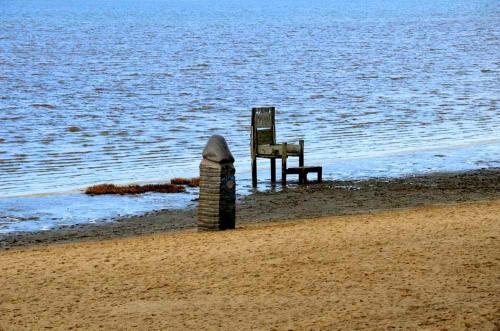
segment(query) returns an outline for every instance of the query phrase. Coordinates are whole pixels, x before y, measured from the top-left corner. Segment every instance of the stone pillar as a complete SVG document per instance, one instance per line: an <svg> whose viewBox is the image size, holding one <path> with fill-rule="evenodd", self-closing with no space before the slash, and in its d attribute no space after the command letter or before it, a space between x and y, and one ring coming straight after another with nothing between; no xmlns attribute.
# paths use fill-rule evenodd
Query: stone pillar
<svg viewBox="0 0 500 331"><path fill-rule="evenodd" d="M224 138L219 135L213 135L207 143L203 151L203 159L200 164L200 186L197 229L202 230L222 230L235 228L235 185L235 176L234 159Z"/></svg>

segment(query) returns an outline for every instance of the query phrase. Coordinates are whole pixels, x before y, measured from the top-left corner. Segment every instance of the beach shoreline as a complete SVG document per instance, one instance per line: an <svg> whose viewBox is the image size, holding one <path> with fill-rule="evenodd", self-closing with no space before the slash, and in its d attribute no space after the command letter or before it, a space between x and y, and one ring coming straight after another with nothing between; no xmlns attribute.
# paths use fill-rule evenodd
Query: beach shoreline
<svg viewBox="0 0 500 331"><path fill-rule="evenodd" d="M500 215L500 199L480 202L466 202L339 216L319 217L282 222L240 223L234 231L212 232L198 232L193 229L106 240L18 248L0 252L0 329L128 329L132 328L185 330L310 329L329 329L384 330L389 328L443 330L498 330L500 323L498 287Z"/></svg>
<svg viewBox="0 0 500 331"><path fill-rule="evenodd" d="M494 168L455 173L437 173L396 178L378 178L362 180L328 181L321 183L312 182L305 186L291 187L280 191L258 192L241 198L237 204L237 224L242 224L266 221L284 221L292 219L355 214L416 207L430 205L455 203L469 201L493 200L500 197L500 169ZM73 225L35 233L22 232L0 235L0 249L11 249L17 247L117 238L194 228L196 224L196 208L164 210L104 223Z"/></svg>

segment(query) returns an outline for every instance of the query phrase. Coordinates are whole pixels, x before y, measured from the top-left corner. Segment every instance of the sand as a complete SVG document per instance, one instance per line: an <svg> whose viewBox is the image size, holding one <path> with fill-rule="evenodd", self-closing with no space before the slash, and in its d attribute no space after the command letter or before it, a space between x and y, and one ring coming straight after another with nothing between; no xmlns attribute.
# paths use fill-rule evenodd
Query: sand
<svg viewBox="0 0 500 331"><path fill-rule="evenodd" d="M362 213L384 210L422 206L431 204L496 199L500 199L500 169L492 168L460 173L437 173L399 178L380 178L360 180L326 181L320 184L311 183L305 186L295 186L292 180L285 190L278 184L273 192L257 192L239 199L237 206L237 224L243 224L256 222L279 221L291 219ZM196 226L196 210L187 208L179 210L161 210L137 217L120 219L115 222L70 226L49 231L0 235L0 250L39 244L99 240L155 233L173 230L192 228ZM98 197L95 203L100 203Z"/></svg>
<svg viewBox="0 0 500 331"><path fill-rule="evenodd" d="M64 244L41 245L0 251L0 330L32 329L156 329L169 330L198 329L358 330L416 329L423 330L500 330L500 199L488 201L457 203L345 216L330 216L284 222L239 224L237 230L221 232L197 232L192 229L125 238Z"/></svg>

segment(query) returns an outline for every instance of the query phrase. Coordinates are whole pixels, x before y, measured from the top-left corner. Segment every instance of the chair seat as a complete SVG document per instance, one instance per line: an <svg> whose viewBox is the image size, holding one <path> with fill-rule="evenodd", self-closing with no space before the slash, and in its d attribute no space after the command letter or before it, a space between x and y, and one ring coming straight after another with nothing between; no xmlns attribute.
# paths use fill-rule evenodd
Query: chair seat
<svg viewBox="0 0 500 331"><path fill-rule="evenodd" d="M279 157L281 156L281 152L282 146L285 144L277 144L271 145L265 144L267 145L258 145L257 148L257 156L264 157ZM288 144L287 142L287 155L290 156L300 156L301 151L300 150L300 145L298 144Z"/></svg>

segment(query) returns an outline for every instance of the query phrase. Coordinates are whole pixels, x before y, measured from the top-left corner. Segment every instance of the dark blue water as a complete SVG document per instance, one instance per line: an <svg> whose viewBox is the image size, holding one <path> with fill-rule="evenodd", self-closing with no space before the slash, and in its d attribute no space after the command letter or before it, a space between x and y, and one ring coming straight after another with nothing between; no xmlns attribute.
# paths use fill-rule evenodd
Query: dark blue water
<svg viewBox="0 0 500 331"><path fill-rule="evenodd" d="M421 172L463 170L500 165L500 112L497 105L500 93L500 31L499 27L500 5L499 1L313 1L93 1L21 1L0 1L0 231L38 229L144 212L149 210L183 206L191 200L190 195L89 198L77 192L85 186L103 182L125 183L165 181L174 176L196 176L201 151L209 136L216 133L226 136L235 157L243 195L248 188L250 107L261 105L277 105L278 141L306 140L306 164L324 164L326 178L357 178L369 176L396 176Z"/></svg>

